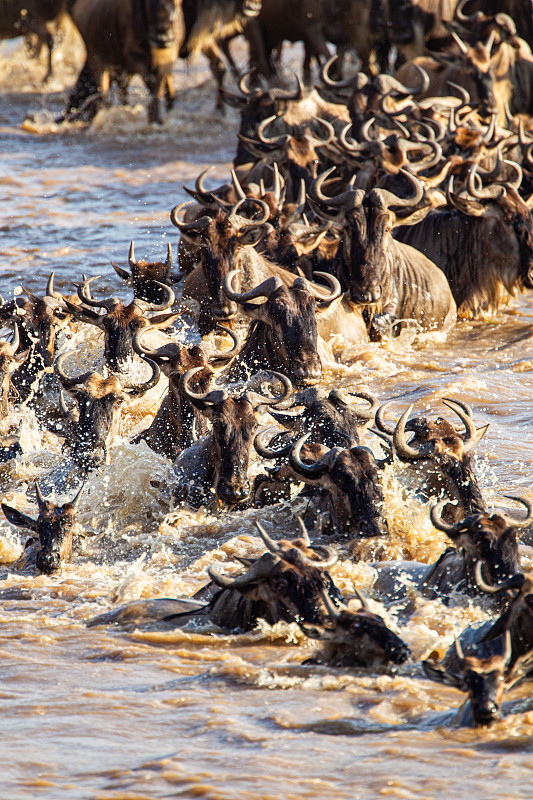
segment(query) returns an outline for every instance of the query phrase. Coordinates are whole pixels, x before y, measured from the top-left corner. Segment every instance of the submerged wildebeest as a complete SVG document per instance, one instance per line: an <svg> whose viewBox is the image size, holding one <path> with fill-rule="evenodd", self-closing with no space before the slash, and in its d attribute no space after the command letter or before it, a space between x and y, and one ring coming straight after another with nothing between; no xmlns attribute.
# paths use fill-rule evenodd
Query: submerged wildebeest
<svg viewBox="0 0 533 800"><path fill-rule="evenodd" d="M103 377L94 370L72 377L67 376L63 368L65 360L74 354L72 350L61 355L54 364L54 371L64 389L75 398L77 407L70 412L62 396L61 405L66 421L66 430L65 445L69 450L70 456L83 472L89 472L97 468L105 458L108 448L117 434L120 426L120 406L131 396L144 394L158 382L161 371L155 362L148 360L152 373L150 378L144 383L130 385L124 389L116 376Z"/></svg>
<svg viewBox="0 0 533 800"><path fill-rule="evenodd" d="M25 552L17 564L22 568L30 566L34 558L37 570L46 574L51 574L57 571L63 563L70 561L72 552L73 536L76 521L75 516L79 504L83 485L72 500L62 505L58 505L44 498L37 480L35 486L39 512L37 520L3 503L1 505L4 514L12 525L31 529L36 535L27 542Z"/></svg>
<svg viewBox="0 0 533 800"><path fill-rule="evenodd" d="M101 301L94 300L89 294L89 285L97 277L83 280L78 286L78 295L83 305L78 306L68 301L64 301L68 309L76 319L95 326L104 331L104 356L109 369L118 372L127 371L134 356L133 339L135 332L149 324L153 327L166 328L177 318L172 312L160 314L148 319L144 315L146 311L164 311L172 307L175 301L174 291L167 285L154 280L152 285L154 290L160 293L160 299L148 302L137 298L127 305L117 298ZM106 309L103 313L95 312L91 308Z"/></svg>
<svg viewBox="0 0 533 800"><path fill-rule="evenodd" d="M282 393L273 398L248 389L239 396L231 396L225 388L201 393L191 390L191 379L205 368L200 366L186 371L180 379L180 389L185 398L196 408L206 415L212 424L212 429L208 435L180 454L173 467L175 484L170 489L173 502L187 501L195 507L216 499L232 507L242 503L248 499L250 492L248 473L249 461L254 434L258 424L257 412L287 400L292 390L291 381L285 376L275 372L268 373L271 380L282 382Z"/></svg>
<svg viewBox="0 0 533 800"><path fill-rule="evenodd" d="M300 627L309 638L318 639L324 643L322 650L313 656L312 662L342 667L362 667L374 670L379 670L392 664L398 665L403 663L409 658L410 650L400 637L389 629L381 616L369 610L367 602L359 592L354 590L361 607L354 610L342 602L334 602L328 594L323 594L323 600L327 613L319 625L311 625L301 622Z"/></svg>
<svg viewBox="0 0 533 800"><path fill-rule="evenodd" d="M113 267L118 276L122 278L133 290L134 298L158 305L164 303L167 298L158 287L157 283L164 284L170 286L173 281L171 273L172 265L172 247L169 241L167 248L167 255L165 261L149 262L145 260L135 260L134 242L131 241L128 257L129 272L111 261Z"/></svg>
<svg viewBox="0 0 533 800"><path fill-rule="evenodd" d="M302 535L294 540L284 539L274 541L260 524L256 523L260 535L268 550L258 559L241 559L247 570L242 574L230 577L224 576L211 566L208 570L212 583L202 589L192 598L169 599L138 601L97 617L89 622L89 626L112 623L133 625L157 620L166 622L175 626L185 624L192 619L207 621L223 629L247 631L255 627L260 618L273 625L280 621L319 624L325 618L324 596L328 596L333 604L340 604L342 598L327 570L337 562L337 556L331 548L312 546L304 525L300 522Z"/></svg>
<svg viewBox="0 0 533 800"><path fill-rule="evenodd" d="M455 506L449 505L445 512L458 520L472 513L484 512L486 508L473 467L471 452L486 432L488 425L477 428L473 420L471 407L460 401L444 398L443 403L459 417L466 429L462 436L450 422L440 417L433 421L425 417L417 417L408 421L412 405L403 413L396 426L392 427L385 422L384 411L389 403L383 404L376 414L376 425L381 432L391 437L394 451L397 456L421 469L424 482L422 492L423 497L438 496L444 493L450 500L456 502ZM407 441L407 432L415 433L411 440Z"/></svg>
<svg viewBox="0 0 533 800"><path fill-rule="evenodd" d="M524 519L511 518L502 513L492 515L486 512L470 514L454 525L442 521L441 512L447 501L443 499L433 506L430 513L431 520L435 528L444 532L452 541L455 547L446 549L436 562L430 565L417 562L401 561L382 562L375 565L379 573L373 588L390 599L398 599L406 593L405 584L407 580L413 583L419 591L433 599L437 597L448 597L455 592L477 597L482 591L479 584L480 577L491 585L509 579L520 571L520 558L517 529L530 525L533 518L533 504L521 497L506 496L523 504L528 512Z"/></svg>
<svg viewBox="0 0 533 800"><path fill-rule="evenodd" d="M195 393L208 393L215 375L203 350L197 345L190 347L174 342L166 344L156 350L146 348L142 340L145 333L152 329L148 326L137 331L133 340L134 350L140 355L151 359L157 363L168 380L168 390L150 427L136 438L134 442L145 440L153 450L172 460L176 459L180 452L190 446L198 439L207 434L209 425L205 414L189 400L180 385L182 374L194 368L199 368L192 380ZM213 361L230 359L238 345L238 340L232 332L222 326L216 326L234 339L234 348L214 357Z"/></svg>

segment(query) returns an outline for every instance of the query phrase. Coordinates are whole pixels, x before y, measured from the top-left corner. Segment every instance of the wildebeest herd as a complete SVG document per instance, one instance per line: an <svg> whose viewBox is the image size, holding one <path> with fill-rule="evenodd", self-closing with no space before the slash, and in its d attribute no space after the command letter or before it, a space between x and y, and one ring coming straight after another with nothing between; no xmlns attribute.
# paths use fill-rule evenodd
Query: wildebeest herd
<svg viewBox="0 0 533 800"><path fill-rule="evenodd" d="M522 570L519 531L533 522L533 503L517 494L507 496L525 507L525 517L490 512L476 476L473 454L485 431L461 397L442 398L448 417L412 416L412 405L394 422L387 418L387 405L366 392L321 388L324 360L332 361L331 339L391 343L403 336L450 330L458 318L495 311L510 296L533 287L533 135L528 130L533 101L532 9L528 3L509 3L509 15L490 3L460 2L446 21L420 3L314 3L296 3L285 32L275 3L234 2L224 18L215 2L106 3L106 17L96 0L76 0L56 12L69 10L85 41L88 57L61 119L92 119L112 82L125 94L132 74L142 74L151 95L149 118L160 121L159 99L174 100L170 71L175 57L201 49L218 65L231 37L246 25L252 70L240 79L238 92L220 88L220 99L240 109L241 121L233 168L225 185L210 186L207 168L187 190L192 199L169 210L171 223L181 232L176 271L170 244L164 262L139 261L131 244L127 268L112 266L134 294L131 302L98 297L98 279L81 277L72 296L58 292L52 275L41 298L29 292L1 302L0 319L14 330L11 341L2 341L1 461L17 458L23 449L9 418L13 404L33 405L44 429L64 437L70 473L56 488L72 487L72 501L55 505L36 482L37 519L2 503L8 521L32 531L18 567L52 574L71 556L76 510L87 475L98 472L119 429L122 404L164 382L165 392L151 425L135 437L172 462L171 479L158 483L162 503L173 511L185 505L233 513L295 500L306 508L297 536L275 539L256 523L266 550L260 558L242 558L243 573L229 577L210 566L208 584L193 596L135 602L93 619L88 625L155 622L176 626L206 620L228 631L253 629L258 620L296 622L306 636L323 642L313 663L380 670L406 663L411 654L401 635L370 610L363 594L344 598L328 572L338 559L337 544L364 540L388 535L382 475L393 461L406 471L413 502L431 503L430 521L451 543L434 564L404 561L376 563L375 596L409 616L412 592L447 603L459 594L490 605L491 620L462 632L442 661L423 661L426 676L465 691L470 701L464 721L486 726L498 718L504 690L531 673L533 653L533 579ZM276 52L285 38L305 42L304 78L310 79L313 58L321 65L318 86L269 87L260 80L281 77ZM72 375L73 350L56 354L56 334L83 335L87 324L103 332L103 368ZM193 318L204 341L193 345L172 327L179 317ZM116 30L124 51L103 51L101 27ZM40 32L29 5L14 25L16 32ZM344 51L356 46L362 69L351 74ZM212 350L215 337L230 338L231 349ZM339 52L330 58L326 42L336 43ZM258 456L262 471L250 469ZM389 75L394 56L399 68Z"/></svg>

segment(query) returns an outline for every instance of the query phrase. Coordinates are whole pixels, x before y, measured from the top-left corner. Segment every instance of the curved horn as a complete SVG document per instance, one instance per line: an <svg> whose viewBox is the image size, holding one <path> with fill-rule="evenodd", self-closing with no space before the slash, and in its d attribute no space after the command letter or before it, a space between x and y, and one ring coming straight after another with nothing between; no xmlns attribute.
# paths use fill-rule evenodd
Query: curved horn
<svg viewBox="0 0 533 800"><path fill-rule="evenodd" d="M63 370L63 364L66 358L70 356L75 355L75 351L67 351L58 357L58 358L54 364L54 373L56 374L60 381L67 390L85 382L90 376L94 374L94 370L90 370L76 377L68 377Z"/></svg>
<svg viewBox="0 0 533 800"><path fill-rule="evenodd" d="M225 389L221 390L215 390L205 393L199 394L193 391L188 385L191 378L197 373L205 367L201 366L187 370L180 378L180 388L184 395L190 402L201 410L204 410L207 406L220 403L227 399L229 395Z"/></svg>
<svg viewBox="0 0 533 800"><path fill-rule="evenodd" d="M386 407L390 405L395 401L391 400L381 405L378 409L375 416L375 420L377 428L383 433L387 434L388 436L393 437L394 435L396 426L392 427L388 426L387 425L384 419L384 411Z"/></svg>
<svg viewBox="0 0 533 800"><path fill-rule="evenodd" d="M311 543L308 531L304 521L300 514L296 518L301 530L301 538L305 541L306 546L310 546Z"/></svg>
<svg viewBox="0 0 533 800"><path fill-rule="evenodd" d="M289 453L289 464L297 473L303 476L307 476L313 478L318 478L326 472L330 464L332 453L338 448L334 448L323 455L319 461L309 465L302 463L300 455L302 446L312 434L308 433L299 438L292 448Z"/></svg>
<svg viewBox="0 0 533 800"><path fill-rule="evenodd" d="M261 538L269 551L275 555L281 556L282 552L282 547L270 537L262 526L260 522L256 520L255 523Z"/></svg>
<svg viewBox="0 0 533 800"><path fill-rule="evenodd" d="M458 35L455 31L451 32L452 37L463 55L468 55L468 48L467 46Z"/></svg>
<svg viewBox="0 0 533 800"><path fill-rule="evenodd" d="M135 241L131 240L130 245L128 256L128 264L130 268L130 270L134 270L132 269L137 266L134 249L134 242Z"/></svg>
<svg viewBox="0 0 533 800"><path fill-rule="evenodd" d="M410 197L404 198L400 198L389 190L381 189L375 189L374 192L378 193L387 207L391 206L400 207L411 207L416 205L424 198L424 187L421 181L414 175L403 168L398 172L408 179L414 189L414 193Z"/></svg>
<svg viewBox="0 0 533 800"><path fill-rule="evenodd" d="M263 120L259 125L257 129L257 138L264 144L281 147L290 138L289 134L283 134L273 137L267 137L264 132L266 127L278 118L276 114L275 114Z"/></svg>
<svg viewBox="0 0 533 800"><path fill-rule="evenodd" d="M473 197L477 199L485 199L500 200L505 196L506 192L505 188L502 186L490 186L483 191L479 191L476 186L476 182L475 180L478 166L476 162L471 168L468 175L467 186L468 193Z"/></svg>
<svg viewBox="0 0 533 800"><path fill-rule="evenodd" d="M270 370L264 370L265 373L272 376L282 384L283 388L282 394L275 397L268 397L256 391L251 390L246 392L250 400L254 400L254 405L264 405L268 406L272 405L276 405L287 399L293 390L292 384L289 378L281 373Z"/></svg>
<svg viewBox="0 0 533 800"><path fill-rule="evenodd" d="M290 441L281 448L277 449L271 448L264 442L266 438L274 433L278 434L280 431L274 426L269 426L257 432L254 438L253 444L256 451L261 457L268 459L274 459L287 454L292 447L292 442Z"/></svg>
<svg viewBox="0 0 533 800"><path fill-rule="evenodd" d="M475 566L475 578L477 585L481 590L491 594L495 594L512 589L521 589L526 578L523 573L517 573L502 583L497 585L490 585L485 582L482 577L482 569L483 563L481 560L477 560Z"/></svg>
<svg viewBox="0 0 533 800"><path fill-rule="evenodd" d="M13 354L16 353L20 345L20 336L19 327L16 323L14 326L13 337L10 343Z"/></svg>
<svg viewBox="0 0 533 800"><path fill-rule="evenodd" d="M183 208L191 203L191 201L186 202L178 205L173 208L170 213L170 219L173 225L178 228L181 232L186 234L189 232L195 232L202 234L208 226L211 218L205 215L197 219L187 223L180 221L178 214Z"/></svg>
<svg viewBox="0 0 533 800"><path fill-rule="evenodd" d="M338 54L335 54L322 66L320 76L323 83L327 86L334 89L348 88L354 88L354 83L353 78L349 78L336 81L330 77L329 72L332 66L338 58Z"/></svg>
<svg viewBox="0 0 533 800"><path fill-rule="evenodd" d="M82 493L85 487L85 482L84 482L74 497L69 503L73 508L75 510L78 508L81 498Z"/></svg>
<svg viewBox="0 0 533 800"><path fill-rule="evenodd" d="M465 434L463 438L463 450L465 453L472 449L478 443L479 439L477 428L471 416L462 408L460 404L455 404L453 400L447 399L443 399L442 403L452 410L462 421L465 427Z"/></svg>
<svg viewBox="0 0 533 800"><path fill-rule="evenodd" d="M207 199L212 200L212 194L204 186L204 181L207 175L215 168L214 165L210 165L200 173L196 179L195 183L195 187L196 193L202 196Z"/></svg>
<svg viewBox="0 0 533 800"><path fill-rule="evenodd" d="M457 531L461 524L457 525L451 525L443 521L441 516L443 507L450 503L449 499L446 498L439 501L434 505L432 507L430 511L430 518L433 525L436 529L445 533L453 539L454 535Z"/></svg>
<svg viewBox="0 0 533 800"><path fill-rule="evenodd" d="M342 292L341 284L336 277L329 273L319 271L313 272L313 277L316 276L323 278L329 285L330 289L329 293L325 288L324 291L315 284L312 285L308 283L308 290L313 297L323 302L324 304L329 305L336 299L341 296Z"/></svg>
<svg viewBox="0 0 533 800"><path fill-rule="evenodd" d="M150 284L156 287L167 297L160 303L155 303L142 300L138 300L135 302L140 303L152 311L164 311L172 307L175 302L175 294L171 287L166 284L151 279Z"/></svg>
<svg viewBox="0 0 533 800"><path fill-rule="evenodd" d="M238 336L229 328L217 323L215 329L220 330L229 336L233 340L233 345L231 349L227 351L219 351L209 359L210 362L231 360L236 355L240 348L240 341Z"/></svg>
<svg viewBox="0 0 533 800"><path fill-rule="evenodd" d="M317 202L328 206L335 207L348 206L352 209L361 206L365 195L365 191L351 189L340 194L334 197L328 197L322 193L322 186L326 179L335 171L336 167L332 167L321 173L313 182L310 191L311 197Z"/></svg>
<svg viewBox="0 0 533 800"><path fill-rule="evenodd" d="M38 481L36 479L35 484L35 486L36 496L39 507L40 507L45 504L46 501L41 489Z"/></svg>
<svg viewBox="0 0 533 800"><path fill-rule="evenodd" d="M252 299L259 297L264 297L269 298L273 292L280 288L283 284L280 278L276 276L272 276L264 281L258 286L244 293L238 293L233 290L232 286L233 278L238 274L239 270L232 270L223 278L223 290L229 299L242 304Z"/></svg>
<svg viewBox="0 0 533 800"><path fill-rule="evenodd" d="M170 270L172 266L173 262L173 258L172 245L170 242L167 242L167 255L165 261L165 266Z"/></svg>
<svg viewBox="0 0 533 800"><path fill-rule="evenodd" d="M91 299L89 287L92 282L102 277L100 276L96 276L87 280L86 278L79 284L74 284L77 288L77 294L81 301L86 305L91 307L104 308L109 312L113 307L115 300L98 301Z"/></svg>
<svg viewBox="0 0 533 800"><path fill-rule="evenodd" d="M346 605L342 602L339 607L337 607L330 596L328 592L322 590L321 595L328 614L335 619L337 619L342 615L343 611L348 610Z"/></svg>
<svg viewBox="0 0 533 800"><path fill-rule="evenodd" d="M500 515L509 526L522 528L533 522L533 503L525 498L520 496L508 495L503 495L508 499L518 502L525 506L528 512L526 518L519 520L500 513Z"/></svg>
<svg viewBox="0 0 533 800"><path fill-rule="evenodd" d="M152 370L152 375L146 382L131 384L124 388L124 391L132 395L137 395L144 394L158 383L160 376L160 367L155 361L149 358L143 359L149 364Z"/></svg>
<svg viewBox="0 0 533 800"><path fill-rule="evenodd" d="M393 444L397 453L403 457L409 459L416 459L421 457L419 452L410 446L407 442L405 436L405 425L413 408L413 404L411 404L407 410L402 415L395 428L393 436Z"/></svg>
<svg viewBox="0 0 533 800"><path fill-rule="evenodd" d="M247 197L240 183L234 168L231 172L232 181L235 191L238 200L246 200Z"/></svg>
<svg viewBox="0 0 533 800"><path fill-rule="evenodd" d="M266 561L262 559L258 559L245 573L234 578L230 578L221 574L212 566L208 567L207 571L212 581L222 588L238 590L242 588L249 587L253 584L259 582L268 578L272 571L273 565L271 561Z"/></svg>
<svg viewBox="0 0 533 800"><path fill-rule="evenodd" d="M455 641L455 649L457 657L460 662L463 662L465 658L464 655L460 642L458 637Z"/></svg>
<svg viewBox="0 0 533 800"><path fill-rule="evenodd" d="M377 412L379 407L379 400L374 396L368 393L361 391L357 392L348 392L349 396L362 399L369 403L371 407L368 409L355 407L355 404L351 403L357 416L366 421L374 421ZM347 402L344 392L339 389L334 389L330 391L330 399L340 400L342 402Z"/></svg>

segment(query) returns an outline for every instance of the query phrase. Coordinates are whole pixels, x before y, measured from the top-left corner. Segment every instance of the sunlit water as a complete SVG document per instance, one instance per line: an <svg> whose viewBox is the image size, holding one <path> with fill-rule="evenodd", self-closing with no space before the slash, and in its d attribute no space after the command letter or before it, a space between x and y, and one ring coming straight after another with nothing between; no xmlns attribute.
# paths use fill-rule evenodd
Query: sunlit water
<svg viewBox="0 0 533 800"><path fill-rule="evenodd" d="M128 600L191 594L204 584L209 563L236 570L235 556L261 553L253 521L260 518L271 533L297 531L290 507L217 516L184 510L168 520L151 478L165 478L169 464L145 445L131 446L127 439L151 420L163 388L158 387L126 409L122 434L103 470L90 478L83 493L73 562L54 577L19 574L9 567L21 553L25 534L0 521L0 651L2 659L2 797L128 799L187 797L246 800L250 798L418 798L531 798L533 707L528 683L506 696L506 718L487 732L453 727L452 718L464 696L424 679L418 663L436 649L440 654L467 624L488 618L486 609L463 600L450 608L413 595L414 613L400 628L392 610L370 601L412 648L412 660L393 676L300 665L315 649L294 625L263 626L248 635L228 636L207 629L130 631L84 627L90 618ZM133 107L103 110L91 126L72 125L60 130L53 124L76 70L61 50L56 55L56 74L47 88L39 83L45 67L27 59L18 41L0 46L1 293L7 298L18 285L41 293L50 271L55 269L57 288L70 292L82 273L101 276L94 291L129 296L111 269L110 259L125 267L130 239L135 239L137 257L157 260L178 239L167 215L205 164L217 163L212 181L224 182L235 146L236 115L229 109L225 118L214 112L214 88L204 64L175 70L180 89L177 107L160 129L147 125L142 87L135 86ZM326 365L325 384L369 389L383 399L398 398L390 413L397 415L413 401L419 411L445 412L438 398L455 396L472 404L477 424L491 424L479 449L477 467L485 497L496 504L508 490L531 497L533 354L531 340L515 341L533 321L533 297L522 296L487 321L461 322L448 336L428 335L390 347L333 342L338 362ZM358 548L362 560L354 564L346 547L331 574L346 595L357 585L372 597L373 559L408 557L432 562L446 545L445 537L430 526L427 509L407 491L412 482L397 465L387 469L385 481L390 537ZM61 439L40 429L32 413L19 414L24 455L0 470L2 496L27 514L35 513L31 486L62 468ZM97 359L102 347L95 329L84 329L91 342L89 357ZM61 338L60 346L68 349L77 343Z"/></svg>

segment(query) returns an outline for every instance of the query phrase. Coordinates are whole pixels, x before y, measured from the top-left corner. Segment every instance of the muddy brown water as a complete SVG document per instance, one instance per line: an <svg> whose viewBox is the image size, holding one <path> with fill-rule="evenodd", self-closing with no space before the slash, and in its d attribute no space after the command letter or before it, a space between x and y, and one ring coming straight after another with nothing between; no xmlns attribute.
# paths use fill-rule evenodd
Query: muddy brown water
<svg viewBox="0 0 533 800"><path fill-rule="evenodd" d="M464 696L423 679L419 663L434 650L441 653L467 624L488 618L482 606L459 600L450 607L414 596L414 614L402 625L374 599L370 602L409 643L413 658L393 676L301 665L314 648L293 625L263 626L248 635L230 636L204 630L122 630L84 627L90 618L130 599L191 594L206 581L206 566L216 563L229 572L238 568L235 556L261 552L253 522L260 518L272 534L297 531L291 507L218 515L184 510L168 518L149 479L167 474L168 463L145 447L128 445L128 435L148 424L160 395L157 389L127 410L124 431L102 472L88 480L79 514L80 532L73 560L54 578L17 573L12 567L26 535L0 520L0 693L2 712L0 798L29 798L117 800L176 797L245 800L249 798L317 798L331 800L384 797L423 800L484 797L488 800L530 799L533 761L533 704L528 683L506 695L505 718L488 732L454 727L453 716ZM60 289L71 290L82 272L103 276L97 288L128 296L109 266L110 259L125 266L129 241L134 238L138 257L158 259L177 238L167 214L205 164L217 163L213 181L225 180L235 144L236 117L230 110L224 119L214 112L213 88L203 63L176 70L180 91L178 106L160 130L146 125L143 89L135 87L133 108L102 111L91 127L70 126L60 133L53 123L76 67L63 47L56 56L56 74L48 88L38 83L45 66L28 60L19 42L2 44L0 52L0 291L7 297L21 285L39 292L53 268ZM533 462L533 340L518 338L533 326L533 295L522 295L486 321L462 321L446 336L430 334L387 347L333 342L337 361L326 365L325 384L370 389L382 399L398 398L391 411L397 414L413 401L418 409L442 414L439 397L459 397L472 405L477 423L491 425L477 452L477 469L485 495L496 506L508 491L532 497ZM435 559L447 542L428 523L428 509L406 491L413 482L395 465L387 470L386 491L390 538L363 547L362 560L354 564L344 551L332 575L347 595L355 584L372 595L373 557ZM62 460L60 439L41 431L32 412L18 414L25 455L0 470L1 495L26 513L34 512L33 480L57 470ZM96 332L90 330L90 358L102 351ZM81 337L60 347L79 349Z"/></svg>

